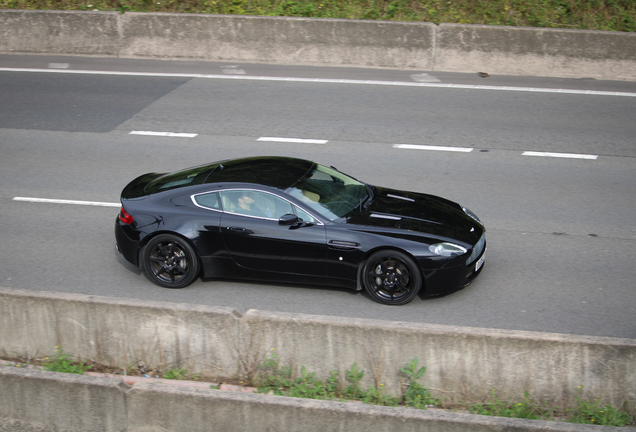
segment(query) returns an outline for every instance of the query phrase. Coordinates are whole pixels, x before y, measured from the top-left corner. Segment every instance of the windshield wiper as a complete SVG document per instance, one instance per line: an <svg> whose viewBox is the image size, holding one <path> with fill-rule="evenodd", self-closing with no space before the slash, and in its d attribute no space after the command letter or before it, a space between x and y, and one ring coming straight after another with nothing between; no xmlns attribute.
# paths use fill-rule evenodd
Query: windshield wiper
<svg viewBox="0 0 636 432"><path fill-rule="evenodd" d="M363 197L360 200L356 207L360 207L360 210L366 209L372 202L374 198L374 190L373 186L366 184L365 185L367 192L367 194Z"/></svg>

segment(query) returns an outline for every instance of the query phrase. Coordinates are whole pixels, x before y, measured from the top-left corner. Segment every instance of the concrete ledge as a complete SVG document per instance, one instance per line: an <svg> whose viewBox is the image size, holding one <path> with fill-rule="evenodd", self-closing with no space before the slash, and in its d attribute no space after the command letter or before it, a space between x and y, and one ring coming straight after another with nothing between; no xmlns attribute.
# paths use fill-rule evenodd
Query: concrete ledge
<svg viewBox="0 0 636 432"><path fill-rule="evenodd" d="M119 380L15 368L0 365L0 431L61 431L74 432L123 431L127 429L128 421L126 411L128 385Z"/></svg>
<svg viewBox="0 0 636 432"><path fill-rule="evenodd" d="M202 372L212 376L247 375L253 373L272 349L283 365L290 365L296 374L304 366L324 381L332 370L340 370L342 378L355 361L365 372L364 388L380 381L388 392L398 396L402 393L405 380L399 373L400 368L416 357L428 370L420 382L436 390L436 395L450 401L487 401L494 387L500 399L521 399L527 390L534 399L561 404L572 404L578 395L591 399L599 398L616 406L636 401L636 340L486 329L281 313L251 310L243 316L231 308L225 308L0 288L0 355L11 357L35 357L54 354L56 345L75 356L125 368L140 361L153 368L181 367L193 372Z"/></svg>
<svg viewBox="0 0 636 432"><path fill-rule="evenodd" d="M15 10L0 10L0 52L7 53L58 53L78 55L117 56L119 48L119 24L118 13L114 12L90 13L83 13L71 11L37 11Z"/></svg>
<svg viewBox="0 0 636 432"><path fill-rule="evenodd" d="M442 24L438 27L435 63L436 70L464 72L468 70L495 71L499 74L517 75L579 77L593 77L601 79L617 79L636 80L636 33L525 28L498 26Z"/></svg>
<svg viewBox="0 0 636 432"><path fill-rule="evenodd" d="M421 410L376 406L353 403L312 400L145 383L138 383L131 387L118 380L5 367L0 367L0 430L10 432L47 431L84 432L177 432L183 431L254 432L266 431L307 432L341 431L354 432L378 431L395 432L480 432L505 431L528 432L541 431L568 432L619 431L625 429L620 428L481 416L435 410Z"/></svg>
<svg viewBox="0 0 636 432"><path fill-rule="evenodd" d="M580 77L607 79L636 80L636 33L567 30L493 26L376 21L189 14L137 13L20 10L0 10L0 53L42 53L144 58L187 59L315 65L384 67L406 69L411 68L429 71L486 72L493 74Z"/></svg>
<svg viewBox="0 0 636 432"><path fill-rule="evenodd" d="M121 17L123 30L120 57L159 57L260 62L276 62L286 64L321 64L430 69L432 65L435 25L428 23L393 23L374 21L263 17L219 16L208 15L127 13Z"/></svg>

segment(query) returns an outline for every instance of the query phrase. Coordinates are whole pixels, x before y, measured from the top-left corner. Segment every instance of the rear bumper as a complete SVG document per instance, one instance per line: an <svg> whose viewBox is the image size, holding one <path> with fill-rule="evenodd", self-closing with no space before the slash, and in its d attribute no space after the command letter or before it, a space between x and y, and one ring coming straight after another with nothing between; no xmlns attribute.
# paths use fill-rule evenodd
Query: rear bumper
<svg viewBox="0 0 636 432"><path fill-rule="evenodd" d="M139 245L140 243L137 237L137 233L129 226L131 225L123 224L117 217L115 227L116 248L123 256L127 261L138 267L139 267Z"/></svg>

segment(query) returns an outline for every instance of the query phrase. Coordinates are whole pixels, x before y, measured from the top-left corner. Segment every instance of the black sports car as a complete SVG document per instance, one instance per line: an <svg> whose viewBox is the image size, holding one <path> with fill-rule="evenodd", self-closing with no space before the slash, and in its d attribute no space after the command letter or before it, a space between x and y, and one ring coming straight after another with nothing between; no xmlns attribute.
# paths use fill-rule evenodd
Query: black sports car
<svg viewBox="0 0 636 432"><path fill-rule="evenodd" d="M305 160L282 157L254 157L212 163L167 174L150 173L140 176L125 187L121 195L122 207L114 228L118 249L129 262L142 268L146 276L160 287L183 288L200 276L207 278L232 278L340 286L367 291L373 300L383 304L402 305L411 301L421 290L428 296L447 294L468 285L482 270L486 251L485 228L476 215L464 207L440 197L373 186L359 181L335 169Z"/></svg>

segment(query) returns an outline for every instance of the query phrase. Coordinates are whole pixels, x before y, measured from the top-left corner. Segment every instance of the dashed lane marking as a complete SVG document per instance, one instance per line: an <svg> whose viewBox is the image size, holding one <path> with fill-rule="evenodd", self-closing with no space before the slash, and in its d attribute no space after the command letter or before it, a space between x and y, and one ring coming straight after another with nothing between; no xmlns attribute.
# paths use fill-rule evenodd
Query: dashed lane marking
<svg viewBox="0 0 636 432"><path fill-rule="evenodd" d="M581 154L563 153L538 152L532 151L525 151L521 154L524 156L550 157L557 158L564 158L581 159L596 160L598 157L598 155Z"/></svg>
<svg viewBox="0 0 636 432"><path fill-rule="evenodd" d="M328 140L312 139L287 138L281 137L261 137L257 139L257 141L268 142L274 142L293 143L316 144L324 144L328 143Z"/></svg>
<svg viewBox="0 0 636 432"><path fill-rule="evenodd" d="M153 136L175 137L188 138L192 138L197 136L199 134L187 133L162 132L150 131L132 131L128 134L138 135Z"/></svg>
<svg viewBox="0 0 636 432"><path fill-rule="evenodd" d="M408 144L393 144L393 148L400 149L452 152L471 153L475 148L460 147L440 146ZM528 151L524 151L521 156L547 157L594 160L598 159L598 155L583 154L544 152ZM327 144L330 140L318 139L286 138L287 137L259 137L256 141L263 142L297 143L304 144ZM132 131L128 134L152 136L179 137L186 137L190 138L198 136L198 134L190 133L155 132L156 131Z"/></svg>
<svg viewBox="0 0 636 432"><path fill-rule="evenodd" d="M405 149L423 150L434 151L461 152L472 152L473 148L454 147L434 146L423 145L401 144L394 144L392 148Z"/></svg>

